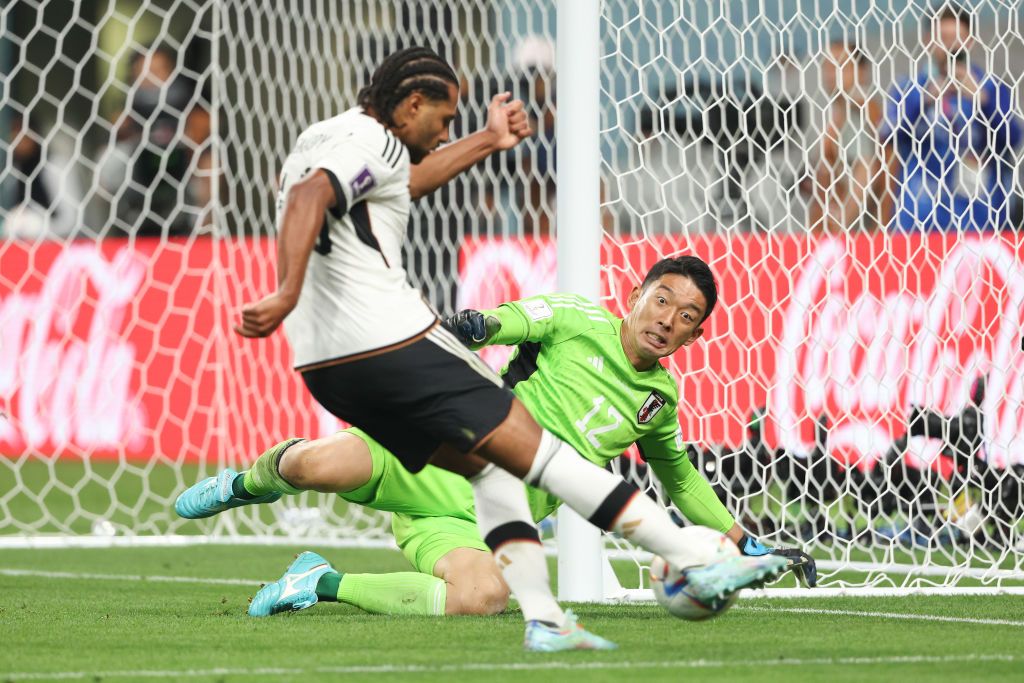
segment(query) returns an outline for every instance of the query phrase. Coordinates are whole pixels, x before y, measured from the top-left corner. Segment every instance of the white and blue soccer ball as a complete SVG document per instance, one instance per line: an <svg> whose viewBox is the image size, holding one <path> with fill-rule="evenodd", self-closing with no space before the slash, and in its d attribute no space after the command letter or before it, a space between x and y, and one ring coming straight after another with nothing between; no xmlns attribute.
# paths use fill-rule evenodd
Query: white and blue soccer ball
<svg viewBox="0 0 1024 683"><path fill-rule="evenodd" d="M686 537L686 547L693 557L693 565L684 569L672 566L659 556L653 556L650 568L651 585L657 602L672 615L685 620L698 621L713 618L727 611L736 601L739 591L708 601L700 600L688 590L686 569L693 569L740 555L740 551L734 542L725 535L707 527L691 526L682 530Z"/></svg>

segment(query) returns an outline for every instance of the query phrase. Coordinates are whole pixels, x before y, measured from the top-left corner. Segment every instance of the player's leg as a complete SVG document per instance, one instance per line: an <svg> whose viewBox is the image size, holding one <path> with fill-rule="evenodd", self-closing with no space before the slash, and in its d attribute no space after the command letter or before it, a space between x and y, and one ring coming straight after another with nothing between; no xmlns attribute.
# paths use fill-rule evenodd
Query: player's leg
<svg viewBox="0 0 1024 683"><path fill-rule="evenodd" d="M249 615L259 617L308 608L319 602L344 602L373 613L405 615L444 615L446 583L428 573L402 572L382 574L362 574L348 573L336 568L321 556L311 552L303 552L279 580L262 587L250 603ZM351 460L361 474L355 478L342 471L335 479L321 478L314 483L327 488L344 481L346 487L358 480L363 480L361 485L338 495L353 503L381 509L395 508L403 503L392 495L409 487L408 481L386 486L388 480L413 478L383 447L360 430L352 429L328 440L316 451L302 456L292 466L297 467L303 462L326 477L331 471L330 464L321 468L315 459L323 458L344 461ZM421 475L428 486L439 474L448 479L455 476L433 467Z"/></svg>
<svg viewBox="0 0 1024 683"><path fill-rule="evenodd" d="M323 440L322 446L303 455L290 465L321 473L318 479L307 483L326 488L345 482L346 488L355 481L344 467L332 477L329 463L321 468L318 459L345 461L364 474L357 477L365 483L339 495L347 501L375 509L393 511L393 530L397 542L417 571L380 574L344 572L317 555L319 564L327 565L315 580L297 577L310 567L309 552L297 571L291 567L277 582L264 586L250 604L250 615L262 616L309 607L318 602L345 602L372 613L407 615L432 615L482 613L500 600L503 608L508 592L499 576L498 588L482 577L475 592L471 586L478 563L482 572L498 573L473 521L473 493L467 481L457 475L429 466L415 476L404 469L393 455L363 431L355 428L345 431L340 437ZM484 555L489 563L461 558L463 550L477 556ZM288 591L288 582L302 582L303 590ZM434 577L435 564L444 572ZM423 516L402 514L411 511Z"/></svg>
<svg viewBox="0 0 1024 683"><path fill-rule="evenodd" d="M443 615L492 613L496 604L506 605L508 589L500 578L493 582L498 571L478 532L474 518L472 490L466 479L429 465L416 475L403 468L396 457L363 431L355 429L351 431L366 444L372 459L372 476L364 486L341 495L345 500L392 513L392 530L398 545L417 572L399 572L384 574L327 573L316 588L320 600L345 602L372 613L415 615Z"/></svg>
<svg viewBox="0 0 1024 683"><path fill-rule="evenodd" d="M470 614L482 615L500 613L507 606L509 590L488 548L481 538L475 520L470 517L413 517L401 514L394 514L392 526L396 541L405 556L418 571L432 575L446 584L445 613L449 615Z"/></svg>
<svg viewBox="0 0 1024 683"><path fill-rule="evenodd" d="M319 602L343 602L377 614L424 616L459 615L490 615L503 611L507 604L509 592L491 555L481 540L473 522L455 518L424 517L416 518L395 514L403 519L395 527L396 537L404 553L418 571L385 573L349 573L338 570L321 556L311 552L302 553L280 580L262 587L250 604L249 613L253 616L262 616L308 608Z"/></svg>
<svg viewBox="0 0 1024 683"><path fill-rule="evenodd" d="M674 524L666 511L625 481L590 462L558 438L541 428L518 400L510 398L476 356L446 330L439 327L426 336L436 349L423 346L417 350L420 363L429 363L439 350L449 356L446 362L436 361L440 380L448 391L443 402L422 408L423 422L441 436L446 447L432 453L433 461L470 477L473 486L479 530L528 621L527 649L563 649L578 635L582 647L606 648L613 645L579 629L572 618L562 612L552 594L545 559L519 477L566 502L601 529L612 530L682 568L701 564L701 558L690 552L683 532ZM772 557L746 558L710 567L711 577L698 583L718 593L740 588L782 568L786 562ZM481 468L480 459L461 454L475 452L493 464ZM451 362L451 357L462 360L462 364Z"/></svg>
<svg viewBox="0 0 1024 683"><path fill-rule="evenodd" d="M339 573L334 576L327 574L320 581L317 591L320 600L344 602L372 613L409 615L439 615L494 614L504 610L508 600L508 589L473 521L452 517L417 517L395 513L392 524L395 538L403 553L417 571L382 574ZM414 477L431 477L431 472L426 470Z"/></svg>
<svg viewBox="0 0 1024 683"><path fill-rule="evenodd" d="M412 472L419 472L438 451L452 449L467 453L504 421L515 398L494 373L452 335L438 325L421 338L384 352L303 371L303 378L314 397L333 414L364 429L387 448ZM612 644L583 630L562 612L551 593L546 562L521 481L492 466L471 480L482 537L501 544L504 577L519 601L528 624L528 649L552 649L611 648ZM542 630L541 636L532 640L529 633Z"/></svg>
<svg viewBox="0 0 1024 683"><path fill-rule="evenodd" d="M501 572L489 550L485 549L463 547L454 549L442 557L434 566L434 575L445 581L447 588L446 615L490 615L502 613L508 605L510 592Z"/></svg>
<svg viewBox="0 0 1024 683"><path fill-rule="evenodd" d="M692 553L684 531L677 527L663 508L621 478L587 461L572 448L550 433L540 427L517 400L504 422L480 446L476 452L501 468L488 468L474 477L474 481L505 470L558 497L599 528L614 532L679 567L688 567L701 564L699 558ZM702 583L710 590L726 592L738 589L781 570L785 563L769 556L753 558L743 556L710 568L713 576ZM494 537L484 536L518 599L521 591L516 583L514 568L505 565L500 548L504 539L501 535L516 532L500 528L490 532ZM478 498L477 505L479 518L485 518Z"/></svg>
<svg viewBox="0 0 1024 683"><path fill-rule="evenodd" d="M345 572L332 565L322 556L307 551L299 555L296 561L278 581L262 587L250 603L249 615L259 617L307 608L319 602L340 602L350 604L371 613L396 615L435 616L445 615L446 595L445 580L420 572L367 573L358 574Z"/></svg>
<svg viewBox="0 0 1024 683"><path fill-rule="evenodd" d="M229 468L189 488L178 497L174 506L180 516L192 519L208 517L232 508L252 504L274 502L284 494L294 494L306 490L326 492L344 492L356 489L366 484L372 473L370 454L364 442L346 430L331 436L311 441L294 438L277 443L258 457L249 470L238 473Z"/></svg>

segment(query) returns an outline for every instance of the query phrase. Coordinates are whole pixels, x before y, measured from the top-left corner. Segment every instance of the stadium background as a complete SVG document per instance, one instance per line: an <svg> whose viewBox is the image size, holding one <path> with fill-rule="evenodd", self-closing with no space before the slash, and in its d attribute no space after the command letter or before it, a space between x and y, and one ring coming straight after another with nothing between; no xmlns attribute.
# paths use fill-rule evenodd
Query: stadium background
<svg viewBox="0 0 1024 683"><path fill-rule="evenodd" d="M129 480L144 490L147 511L167 503L192 470L244 463L283 434L326 435L338 424L314 406L290 369L284 339L242 344L229 331L240 303L268 290L273 281L272 213L277 166L302 127L346 107L378 58L400 44L427 43L452 58L465 84L456 135L481 126L489 94L506 88L525 100L539 130L535 138L465 175L415 207L406 257L412 278L444 314L554 288L554 4L519 2L291 3L272 8L244 3L115 1L106 3L20 2L7 6L0 58L9 77L1 114L7 135L5 168L13 168L19 143L36 143L39 161L28 174L15 169L6 180L52 183L50 205L4 204L0 255L0 411L0 472L10 485L1 497L3 534L82 530L141 509L119 501L103 513L84 509L74 475L58 476L59 463L84 467L88 483L110 488ZM707 470L733 505L760 494L769 506L801 512L766 529L784 539L831 540L841 534L835 522L806 524L845 490L860 502L872 492L864 481L893 468L890 452L915 404L951 417L966 407L977 378L985 377L983 444L967 455L995 473L997 498L985 513L999 520L998 552L1005 558L1020 520L1022 367L1018 350L1021 297L1020 194L1011 197L1011 220L959 236L955 230L904 234L877 223L865 205L863 221L830 234L812 221L809 191L830 99L821 72L830 43L840 40L870 55L872 94L879 97L920 63L922 22L932 6L895 0L888 2L784 2L753 9L746 3L606 2L602 13L602 146L603 303L620 312L629 287L661 255L690 251L710 260L723 286L723 303L702 343L671 361L681 380L683 430L700 450L741 446L752 414L763 413L763 434L790 493L766 492L737 455L735 471ZM947 439L917 436L896 456L900 468L938 473L873 484L899 497L883 518L897 537L916 518L931 538L973 531L943 530L967 485L945 484L958 468ZM990 72L1017 88L1024 56L1019 7L974 2L978 54ZM165 510L114 527L120 532L179 530ZM855 505L837 513L846 534L866 513ZM824 449L829 466L813 469L810 488L798 472ZM162 489L155 484L165 466L174 471ZM35 470L59 482L29 483ZM815 427L826 416L827 449ZM54 512L70 498L71 518Z"/></svg>
<svg viewBox="0 0 1024 683"><path fill-rule="evenodd" d="M748 591L726 617L698 624L672 620L654 604L573 605L589 628L620 643L619 652L526 657L520 650L521 615L443 619L371 615L338 603L264 621L246 617L246 599L300 550L317 550L346 572L409 571L408 563L388 543L387 517L308 494L194 523L175 518L171 505L182 488L227 465L243 466L263 447L287 434L328 434L338 423L314 407L290 370L284 337L242 344L229 329L241 303L265 293L274 281L272 213L278 165L301 128L347 106L374 63L395 46L422 42L451 56L466 85L457 135L480 126L489 94L506 87L525 99L539 130L536 138L464 175L413 210L407 254L411 276L444 313L555 288L554 75L555 1L499 1L17 0L0 4L0 570L0 677L4 680L373 680L486 675L489 680L714 680L1019 680L1024 551L1024 464L1020 449L1022 260L1018 146L995 149L1014 169L1009 212L996 224L906 233L886 226L879 195L855 204L838 229L822 219L822 145L831 114L830 55L869 62L869 93L880 100L925 57L919 35L933 4L907 0L761 3L606 0L601 6L602 303L619 312L628 289L659 256L689 251L711 260L724 294L705 340L673 358L694 458L746 527L770 543L802 546L817 557L824 588ZM1020 118L1024 56L1020 2L974 1L976 63L1011 86L1013 117ZM610 563L622 587L642 586L644 559L625 547ZM625 457L615 467L658 495L641 463Z"/></svg>

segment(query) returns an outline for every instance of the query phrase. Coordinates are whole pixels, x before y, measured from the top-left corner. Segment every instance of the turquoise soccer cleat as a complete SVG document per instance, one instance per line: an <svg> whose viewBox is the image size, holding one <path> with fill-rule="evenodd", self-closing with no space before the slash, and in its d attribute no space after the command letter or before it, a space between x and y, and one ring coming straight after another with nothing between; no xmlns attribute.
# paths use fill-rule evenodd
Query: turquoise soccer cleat
<svg viewBox="0 0 1024 683"><path fill-rule="evenodd" d="M254 617L263 617L287 611L296 611L310 607L318 601L316 587L320 577L329 571L335 571L326 559L310 550L299 554L280 579L273 583L263 586L254 597L249 605L248 614Z"/></svg>
<svg viewBox="0 0 1024 683"><path fill-rule="evenodd" d="M561 629L551 627L536 621L527 621L524 643L524 650L535 652L555 652L575 650L613 650L618 648L616 644L589 632L579 625L575 615L570 609L565 612L566 622L565 627Z"/></svg>
<svg viewBox="0 0 1024 683"><path fill-rule="evenodd" d="M192 486L178 496L175 502L175 510L179 516L189 519L199 519L209 517L229 509L246 505L275 502L282 494L274 493L250 499L244 499L234 496L232 492L232 484L238 473L231 468L227 468L214 477L210 477Z"/></svg>
<svg viewBox="0 0 1024 683"><path fill-rule="evenodd" d="M788 567L787 558L777 555L768 554L759 556L737 556L699 568L686 571L688 591L698 600L704 602L723 597L745 587L767 580L777 575Z"/></svg>

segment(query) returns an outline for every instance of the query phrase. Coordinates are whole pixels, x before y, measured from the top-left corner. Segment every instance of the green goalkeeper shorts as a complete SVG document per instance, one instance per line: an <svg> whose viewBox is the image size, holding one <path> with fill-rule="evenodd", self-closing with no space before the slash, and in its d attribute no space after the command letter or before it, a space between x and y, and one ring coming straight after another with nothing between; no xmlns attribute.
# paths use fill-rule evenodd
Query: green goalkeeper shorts
<svg viewBox="0 0 1024 683"><path fill-rule="evenodd" d="M413 475L384 447L358 428L343 430L362 439L370 449L373 465L370 480L358 489L339 494L345 500L379 510L392 512L392 531L400 549L417 571L432 575L435 563L452 550L466 548L488 551L477 529L472 488L466 478L430 465Z"/></svg>
<svg viewBox="0 0 1024 683"><path fill-rule="evenodd" d="M481 538L476 522L452 517L416 517L395 513L392 518L392 530L396 541L405 556L417 571L433 575L435 566L439 560L452 551L461 548L468 548L486 552L490 550Z"/></svg>
<svg viewBox="0 0 1024 683"><path fill-rule="evenodd" d="M461 547L488 551L477 529L472 486L464 477L430 465L414 475L405 469L394 455L359 428L342 430L363 440L369 449L373 463L371 477L367 483L355 490L339 494L344 499L370 508L393 513L392 530L398 546L418 571L431 575L437 561L450 551ZM556 509L560 501L539 490L526 486L527 497L534 519L539 521Z"/></svg>

